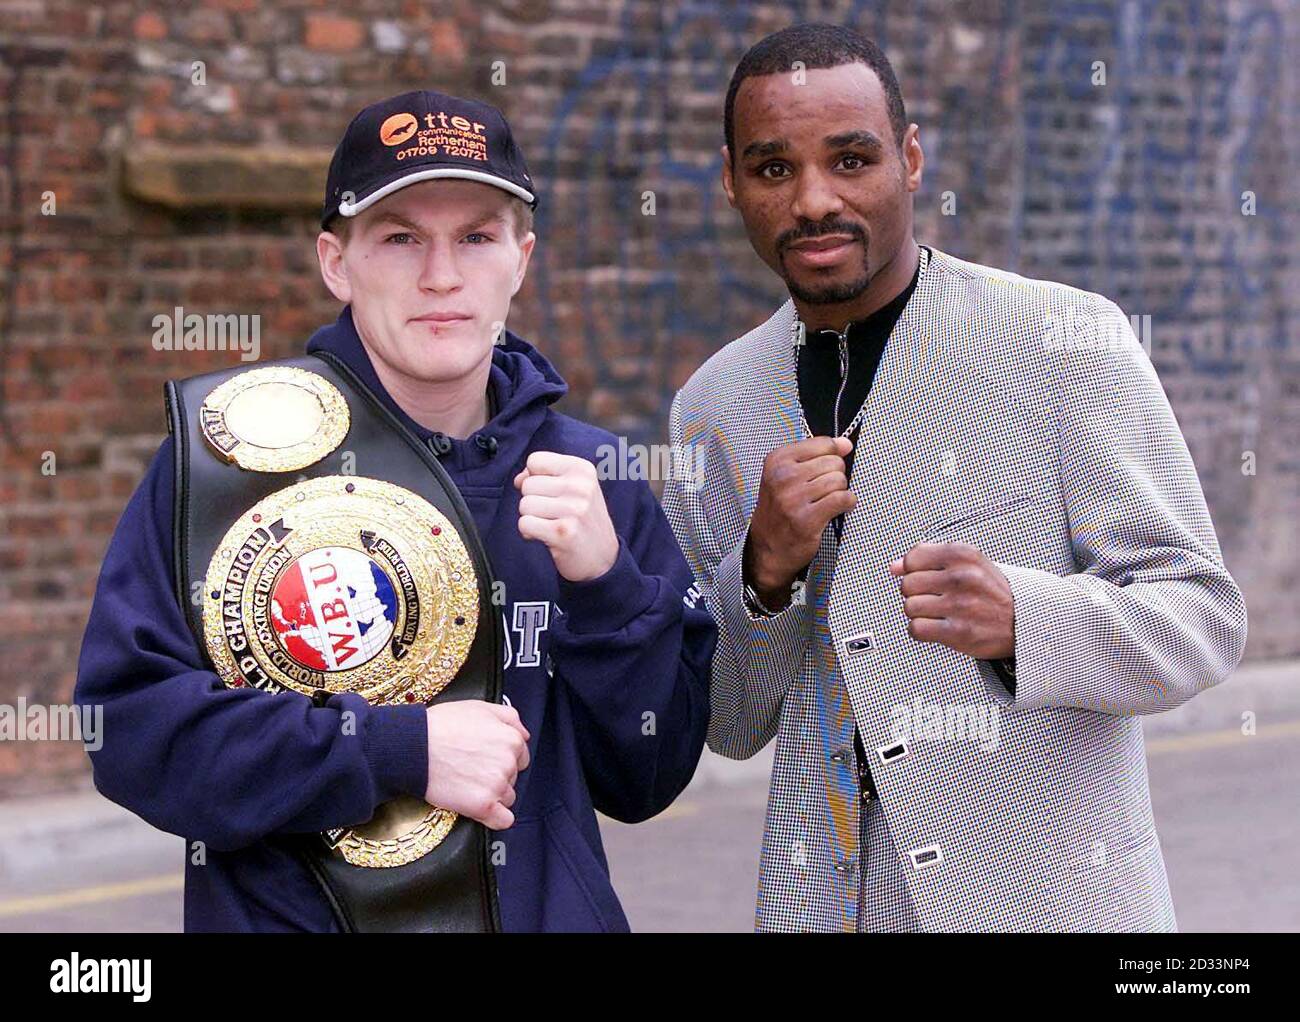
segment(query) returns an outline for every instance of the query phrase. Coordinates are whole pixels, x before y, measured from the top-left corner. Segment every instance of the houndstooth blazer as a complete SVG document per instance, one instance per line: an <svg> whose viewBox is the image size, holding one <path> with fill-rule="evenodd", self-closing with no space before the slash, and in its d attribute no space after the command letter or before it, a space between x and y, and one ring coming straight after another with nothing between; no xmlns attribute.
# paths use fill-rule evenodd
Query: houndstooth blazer
<svg viewBox="0 0 1300 1022"><path fill-rule="evenodd" d="M1171 930L1177 926L1150 804L1140 715L1167 710L1229 677L1241 658L1247 614L1239 589L1225 568L1191 457L1152 365L1118 306L1099 295L922 250L921 277L884 350L862 421L851 481L858 503L847 517L838 551L830 527L809 570L805 600L769 619L751 617L743 600L741 556L766 454L804 436L791 338L792 303L711 357L676 395L670 437L701 474L678 473L665 484L665 509L721 632L713 670L709 747L726 756L746 759L777 737L755 914L757 930L853 930L861 898L857 767L852 736L858 725L918 921L924 930ZM921 540L971 542L999 566L1015 595L1015 698L986 663L910 637L890 562Z"/></svg>

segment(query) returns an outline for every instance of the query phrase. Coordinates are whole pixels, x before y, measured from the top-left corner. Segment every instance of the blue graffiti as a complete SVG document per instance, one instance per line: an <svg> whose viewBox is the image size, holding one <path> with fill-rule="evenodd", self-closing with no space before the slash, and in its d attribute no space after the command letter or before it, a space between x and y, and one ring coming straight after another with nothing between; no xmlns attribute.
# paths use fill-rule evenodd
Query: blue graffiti
<svg viewBox="0 0 1300 1022"><path fill-rule="evenodd" d="M948 72L928 77L913 58L902 82L913 118L930 138L926 184L917 196L918 222L937 224L935 243L961 256L1101 292L1155 323L1157 363L1172 362L1196 375L1221 379L1245 373L1257 348L1290 349L1295 335L1276 260L1290 236L1280 197L1268 192L1284 175L1269 173L1260 156L1279 124L1295 123L1294 101L1275 92L1285 64L1283 17L1263 1L1227 10L1215 3L1093 0L1045 5L1008 0L979 10L980 74L959 82ZM755 272L734 212L727 207L719 181L723 97L735 62L784 10L788 21L831 20L854 25L882 45L929 60L928 37L960 24L951 4L926 0L904 14L881 2L764 5L695 2L659 7L659 30L646 31L644 5L624 5L613 39L595 43L591 57L562 95L541 149L543 179L564 182L562 192L539 209L539 233L563 228L572 243L543 247L535 271L545 339L554 344L561 329L581 331L566 350L580 350L585 382L628 396L625 431L639 443L660 439L676 366L686 354L698 361L769 314L786 296L776 277ZM931 217L945 187L963 194L961 216ZM1222 344L1200 341L1207 315L1218 322ZM1258 216L1243 216L1239 208L1243 192L1254 191ZM655 218L641 215L646 192L654 192ZM1105 85L1091 80L1097 60L1105 61ZM1061 225L1077 226L1077 235L1060 242Z"/></svg>

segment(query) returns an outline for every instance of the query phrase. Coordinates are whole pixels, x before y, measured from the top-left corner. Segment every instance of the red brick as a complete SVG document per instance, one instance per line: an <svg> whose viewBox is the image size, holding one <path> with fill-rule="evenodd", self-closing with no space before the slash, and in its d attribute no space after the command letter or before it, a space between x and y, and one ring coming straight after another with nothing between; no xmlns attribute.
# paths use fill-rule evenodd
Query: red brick
<svg viewBox="0 0 1300 1022"><path fill-rule="evenodd" d="M351 51L359 48L365 39L365 29L361 22L351 18L322 14L307 15L305 27L305 43L309 49L338 53Z"/></svg>
<svg viewBox="0 0 1300 1022"><path fill-rule="evenodd" d="M121 91L109 89L98 89L88 96L89 107L96 110L113 109L120 109L126 104L126 96Z"/></svg>
<svg viewBox="0 0 1300 1022"><path fill-rule="evenodd" d="M168 34L168 27L165 20L158 14L154 12L144 12L136 17L133 27L134 35L140 39L156 40L166 38Z"/></svg>
<svg viewBox="0 0 1300 1022"><path fill-rule="evenodd" d="M467 53L464 39L456 22L447 20L437 22L430 27L428 34L431 50L431 57L440 62L449 62L456 66L464 66Z"/></svg>

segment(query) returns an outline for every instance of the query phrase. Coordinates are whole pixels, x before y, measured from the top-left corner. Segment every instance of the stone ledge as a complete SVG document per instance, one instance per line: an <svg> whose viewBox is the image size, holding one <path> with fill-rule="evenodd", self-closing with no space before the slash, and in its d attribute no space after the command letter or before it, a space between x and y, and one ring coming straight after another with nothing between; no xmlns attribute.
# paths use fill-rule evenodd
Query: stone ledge
<svg viewBox="0 0 1300 1022"><path fill-rule="evenodd" d="M249 147L217 144L193 146L146 144L126 146L122 154L122 188L128 196L176 210L212 207L226 207L292 211L319 210L332 151L324 148Z"/></svg>

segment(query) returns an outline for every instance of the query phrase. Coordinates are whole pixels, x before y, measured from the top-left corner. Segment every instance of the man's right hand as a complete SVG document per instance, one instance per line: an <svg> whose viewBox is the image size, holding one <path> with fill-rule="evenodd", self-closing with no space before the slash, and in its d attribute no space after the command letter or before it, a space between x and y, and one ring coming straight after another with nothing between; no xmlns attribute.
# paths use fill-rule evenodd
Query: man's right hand
<svg viewBox="0 0 1300 1022"><path fill-rule="evenodd" d="M439 703L427 708L428 734L428 784L425 795L425 802L467 816L494 830L505 830L513 824L514 816L510 809L515 800L514 786L517 775L529 765L528 734L515 708L476 700Z"/></svg>
<svg viewBox="0 0 1300 1022"><path fill-rule="evenodd" d="M813 437L773 449L765 459L757 502L750 523L743 564L744 579L755 588L763 605L776 611L789 603L790 588L816 554L824 528L833 518L852 509L857 499L848 486L845 458L854 446L846 437Z"/></svg>

